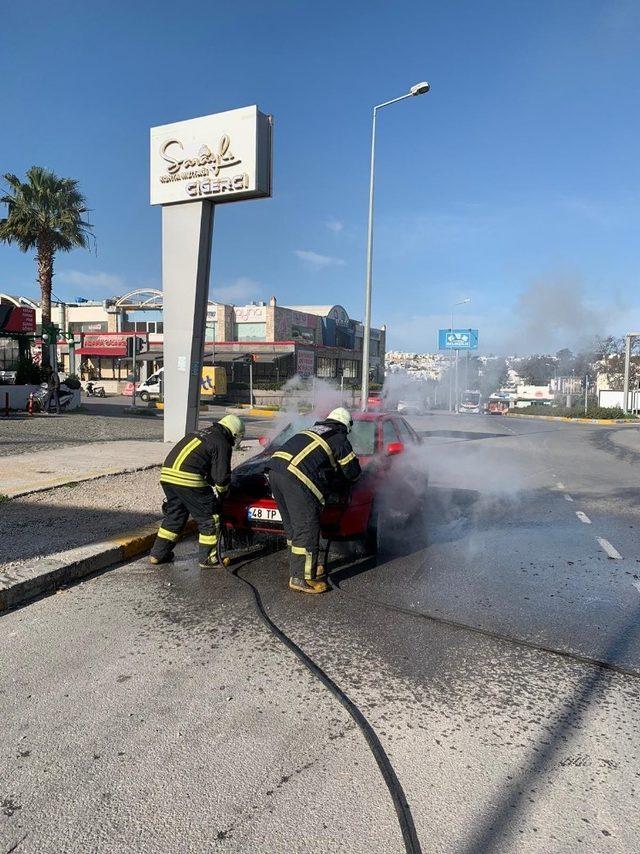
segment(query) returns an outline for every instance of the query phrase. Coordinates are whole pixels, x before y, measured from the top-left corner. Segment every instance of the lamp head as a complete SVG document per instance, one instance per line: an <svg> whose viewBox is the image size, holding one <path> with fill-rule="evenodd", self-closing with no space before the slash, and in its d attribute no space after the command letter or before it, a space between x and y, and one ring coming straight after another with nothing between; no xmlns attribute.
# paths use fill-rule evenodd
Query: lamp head
<svg viewBox="0 0 640 854"><path fill-rule="evenodd" d="M425 81L413 85L410 89L410 93L415 96L428 93L430 90L430 84Z"/></svg>

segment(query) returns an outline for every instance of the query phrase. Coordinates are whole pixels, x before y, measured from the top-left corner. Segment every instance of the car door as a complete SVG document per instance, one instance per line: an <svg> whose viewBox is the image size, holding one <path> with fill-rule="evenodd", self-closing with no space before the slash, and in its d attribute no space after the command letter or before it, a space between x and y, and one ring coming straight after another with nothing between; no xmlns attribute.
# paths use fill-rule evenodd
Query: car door
<svg viewBox="0 0 640 854"><path fill-rule="evenodd" d="M420 442L419 436L403 418L396 418L395 421L398 432L400 436L400 441L408 447L410 447Z"/></svg>

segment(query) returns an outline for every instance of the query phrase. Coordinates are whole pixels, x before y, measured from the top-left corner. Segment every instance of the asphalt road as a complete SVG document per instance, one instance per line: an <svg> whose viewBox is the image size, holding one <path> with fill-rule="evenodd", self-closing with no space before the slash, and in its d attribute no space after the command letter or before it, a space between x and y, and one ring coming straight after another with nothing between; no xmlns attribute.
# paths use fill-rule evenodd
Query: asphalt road
<svg viewBox="0 0 640 854"><path fill-rule="evenodd" d="M259 590L269 615L348 695L372 724L401 782L423 852L530 854L637 851L640 825L637 813L640 675L640 573L637 427L613 429L498 418L436 416L412 421L426 436L421 454L412 460L411 477L430 476L427 516L402 546L405 553L377 560L336 555L333 566L337 590L323 597L304 597L288 592L285 554L263 557L239 569ZM266 629L254 610L251 591L224 571L202 573L194 566L195 542L186 542L175 565L152 571L138 560L0 618L2 769L0 785L0 852L124 852L401 852L405 850L389 792L362 734L344 709Z"/></svg>

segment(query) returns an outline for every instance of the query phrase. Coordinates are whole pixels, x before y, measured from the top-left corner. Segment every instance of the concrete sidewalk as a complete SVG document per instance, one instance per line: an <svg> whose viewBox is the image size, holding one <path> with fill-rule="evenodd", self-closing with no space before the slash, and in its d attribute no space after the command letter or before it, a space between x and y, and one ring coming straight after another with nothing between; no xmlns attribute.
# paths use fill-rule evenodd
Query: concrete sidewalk
<svg viewBox="0 0 640 854"><path fill-rule="evenodd" d="M88 575L147 551L154 540L160 519L163 496L159 481L158 467L167 452L167 444L148 442L108 442L56 450L54 462L61 466L70 452L75 452L73 481L69 466L58 471L53 488L45 485L44 476L50 479L53 472L35 471L40 480L40 488L34 488L33 474L34 466L53 465L50 451L0 458L0 490L7 489L6 480L22 478L27 490L0 504L0 539L4 544L0 562L0 612ZM262 449L257 440L248 440L232 455L232 467L248 459ZM117 463L113 462L114 451L118 452ZM28 469L23 463L32 456ZM126 453L120 453L121 446L125 446Z"/></svg>
<svg viewBox="0 0 640 854"><path fill-rule="evenodd" d="M161 464L170 447L162 442L138 440L88 443L0 457L0 493L11 498L44 490L70 483L79 482L114 474L140 470Z"/></svg>

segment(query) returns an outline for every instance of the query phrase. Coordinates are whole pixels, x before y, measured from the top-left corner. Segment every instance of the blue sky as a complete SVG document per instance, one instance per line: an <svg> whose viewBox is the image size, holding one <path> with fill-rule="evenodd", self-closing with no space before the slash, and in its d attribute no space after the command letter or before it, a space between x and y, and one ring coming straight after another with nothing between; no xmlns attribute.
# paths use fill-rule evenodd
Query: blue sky
<svg viewBox="0 0 640 854"><path fill-rule="evenodd" d="M138 286L160 286L160 210L148 205L148 127L255 103L275 117L274 198L223 206L215 216L212 297L240 303L276 294L281 304L342 302L352 317L362 317L371 105L404 93L414 81L430 80L432 92L385 109L379 115L373 321L388 324L390 344L400 349L433 350L438 325L448 325L451 302L472 298L457 314L458 325L479 327L483 351L523 352L578 345L593 332L620 332L640 324L639 279L640 4L632 0L481 2L300 2L273 0L178 4L174 2L26 2L3 5L0 39L0 78L3 82L0 171L22 173L33 163L79 179L93 211L98 254L79 251L58 257L54 291L62 298L107 296ZM36 294L34 261L12 247L0 246L0 290Z"/></svg>

